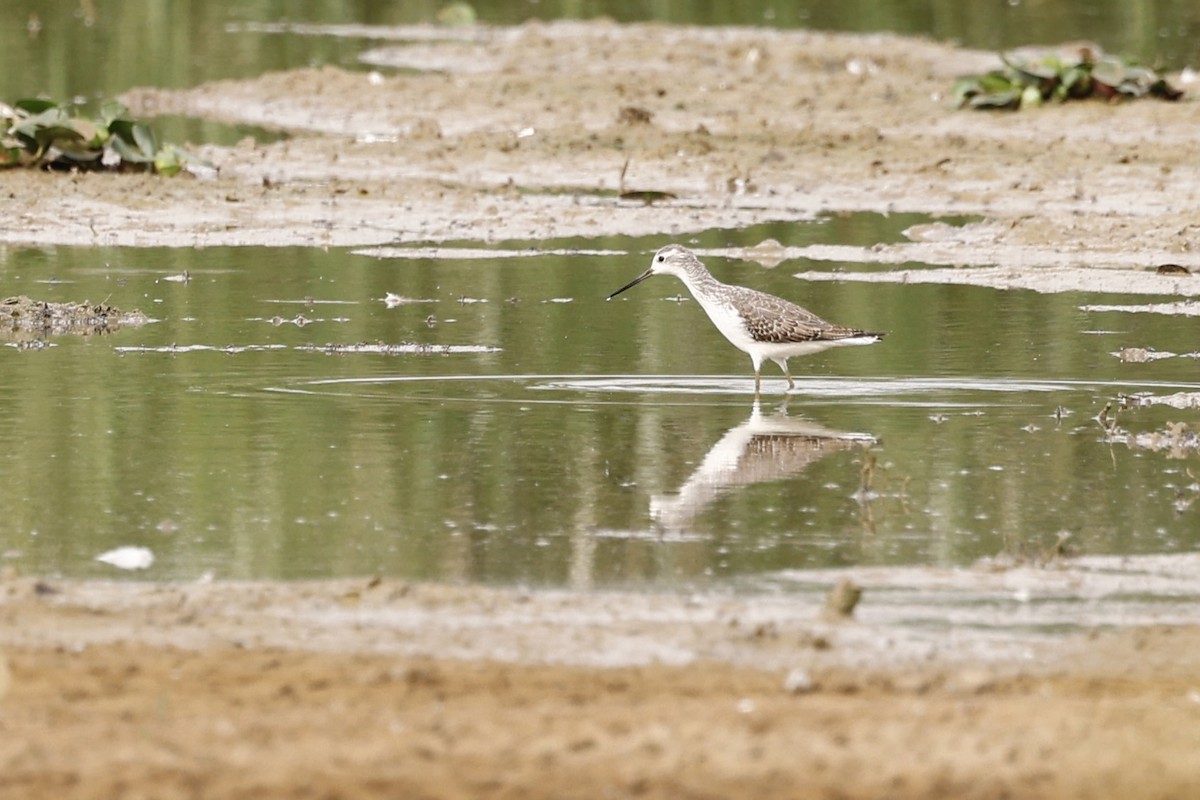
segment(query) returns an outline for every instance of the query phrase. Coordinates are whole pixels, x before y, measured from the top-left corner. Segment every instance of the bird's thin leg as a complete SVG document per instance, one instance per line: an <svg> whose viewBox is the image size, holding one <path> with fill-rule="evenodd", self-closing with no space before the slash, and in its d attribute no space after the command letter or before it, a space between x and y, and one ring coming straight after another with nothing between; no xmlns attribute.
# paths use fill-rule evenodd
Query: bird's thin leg
<svg viewBox="0 0 1200 800"><path fill-rule="evenodd" d="M794 381L791 375L786 360L783 365L785 375L787 379L788 391L794 390Z"/></svg>
<svg viewBox="0 0 1200 800"><path fill-rule="evenodd" d="M760 385L761 381L760 370L756 366L755 373L755 389L754 394L756 398L760 395Z"/></svg>

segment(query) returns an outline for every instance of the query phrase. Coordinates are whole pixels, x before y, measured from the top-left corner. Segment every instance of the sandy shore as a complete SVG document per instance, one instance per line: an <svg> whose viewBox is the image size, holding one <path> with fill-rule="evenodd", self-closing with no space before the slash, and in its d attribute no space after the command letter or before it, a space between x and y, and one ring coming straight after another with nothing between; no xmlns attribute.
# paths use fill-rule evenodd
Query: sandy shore
<svg viewBox="0 0 1200 800"><path fill-rule="evenodd" d="M1022 645L1018 655L967 656L948 633L937 653L890 646L887 626L821 620L819 602L726 597L658 597L425 586L375 580L290 584L138 584L57 582L10 578L0 584L0 635L8 665L0 677L0 797L514 797L994 798L1185 797L1200 789L1200 628L1160 626L1047 639Z"/></svg>

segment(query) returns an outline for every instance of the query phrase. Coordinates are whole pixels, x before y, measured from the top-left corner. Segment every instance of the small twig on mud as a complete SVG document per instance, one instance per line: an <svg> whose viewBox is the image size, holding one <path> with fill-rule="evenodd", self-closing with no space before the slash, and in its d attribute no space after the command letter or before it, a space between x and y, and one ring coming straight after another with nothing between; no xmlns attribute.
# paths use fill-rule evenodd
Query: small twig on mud
<svg viewBox="0 0 1200 800"><path fill-rule="evenodd" d="M862 467L860 473L860 495L866 497L870 495L872 491L877 459L874 454L869 452L864 452Z"/></svg>

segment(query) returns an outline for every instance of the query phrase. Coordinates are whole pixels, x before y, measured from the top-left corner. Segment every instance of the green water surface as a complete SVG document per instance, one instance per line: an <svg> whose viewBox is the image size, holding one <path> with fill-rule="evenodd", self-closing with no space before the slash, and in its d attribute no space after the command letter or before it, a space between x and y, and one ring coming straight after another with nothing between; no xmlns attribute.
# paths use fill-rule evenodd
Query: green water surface
<svg viewBox="0 0 1200 800"><path fill-rule="evenodd" d="M967 564L987 555L1037 553L1067 531L1077 551L1092 554L1181 552L1200 546L1195 455L1180 460L1111 440L1093 417L1122 394L1197 391L1200 379L1193 357L1128 365L1110 354L1128 345L1186 352L1196 321L1158 315L1083 312L1078 306L1114 298L1078 293L1047 295L957 286L801 282L795 271L836 266L793 261L774 268L711 256L707 262L720 277L790 297L833 319L888 331L884 343L793 360L799 386L784 406L782 376L767 364L762 402L755 409L749 358L726 343L676 280L660 276L608 303L605 296L643 270L660 239L591 242L608 255L542 255L488 259L377 258L343 250L232 248L189 249L0 248L0 276L6 292L57 301L92 300L145 311L160 322L102 337L58 337L39 349L0 346L0 438L6 453L0 492L0 557L30 574L115 575L94 556L123 544L149 547L158 560L144 575L158 579L319 577L366 574L542 586L692 586L800 568L861 564ZM787 245L822 239L889 240L898 221L857 214L838 220L705 235L697 245L751 245L769 233ZM1122 411L1120 427L1150 433L1194 413L1161 408ZM713 470L732 446L738 468ZM413 301L388 307L388 293Z"/></svg>

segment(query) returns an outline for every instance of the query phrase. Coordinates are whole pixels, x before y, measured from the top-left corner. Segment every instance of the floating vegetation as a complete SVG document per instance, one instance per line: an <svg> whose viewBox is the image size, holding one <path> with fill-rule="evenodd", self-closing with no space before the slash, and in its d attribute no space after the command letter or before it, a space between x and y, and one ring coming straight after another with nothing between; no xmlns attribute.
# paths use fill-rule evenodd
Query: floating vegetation
<svg viewBox="0 0 1200 800"><path fill-rule="evenodd" d="M66 334L91 335L110 333L127 326L136 327L155 321L138 310L128 312L103 304L93 304L88 301L77 303L58 303L33 300L25 296L8 297L0 303L0 313L5 321L0 328L0 337L12 339L35 339Z"/></svg>
<svg viewBox="0 0 1200 800"><path fill-rule="evenodd" d="M42 99L30 98L16 101L12 106L0 102L0 167L21 167L68 170L148 170L167 175L179 173L188 162L213 166L175 145L161 142L152 128L130 118L128 108L112 100L102 105L98 117L92 118L80 115L78 109Z"/></svg>
<svg viewBox="0 0 1200 800"><path fill-rule="evenodd" d="M1063 102L1069 100L1095 98L1106 100L1130 99L1148 96L1174 101L1182 97L1184 92L1173 87L1156 71L1119 57L1104 54L1098 48L1082 47L1073 56L1054 51L1019 51L1000 54L1004 67L981 75L962 76L955 83L952 93L960 108L1017 110L1037 106L1047 102Z"/></svg>

